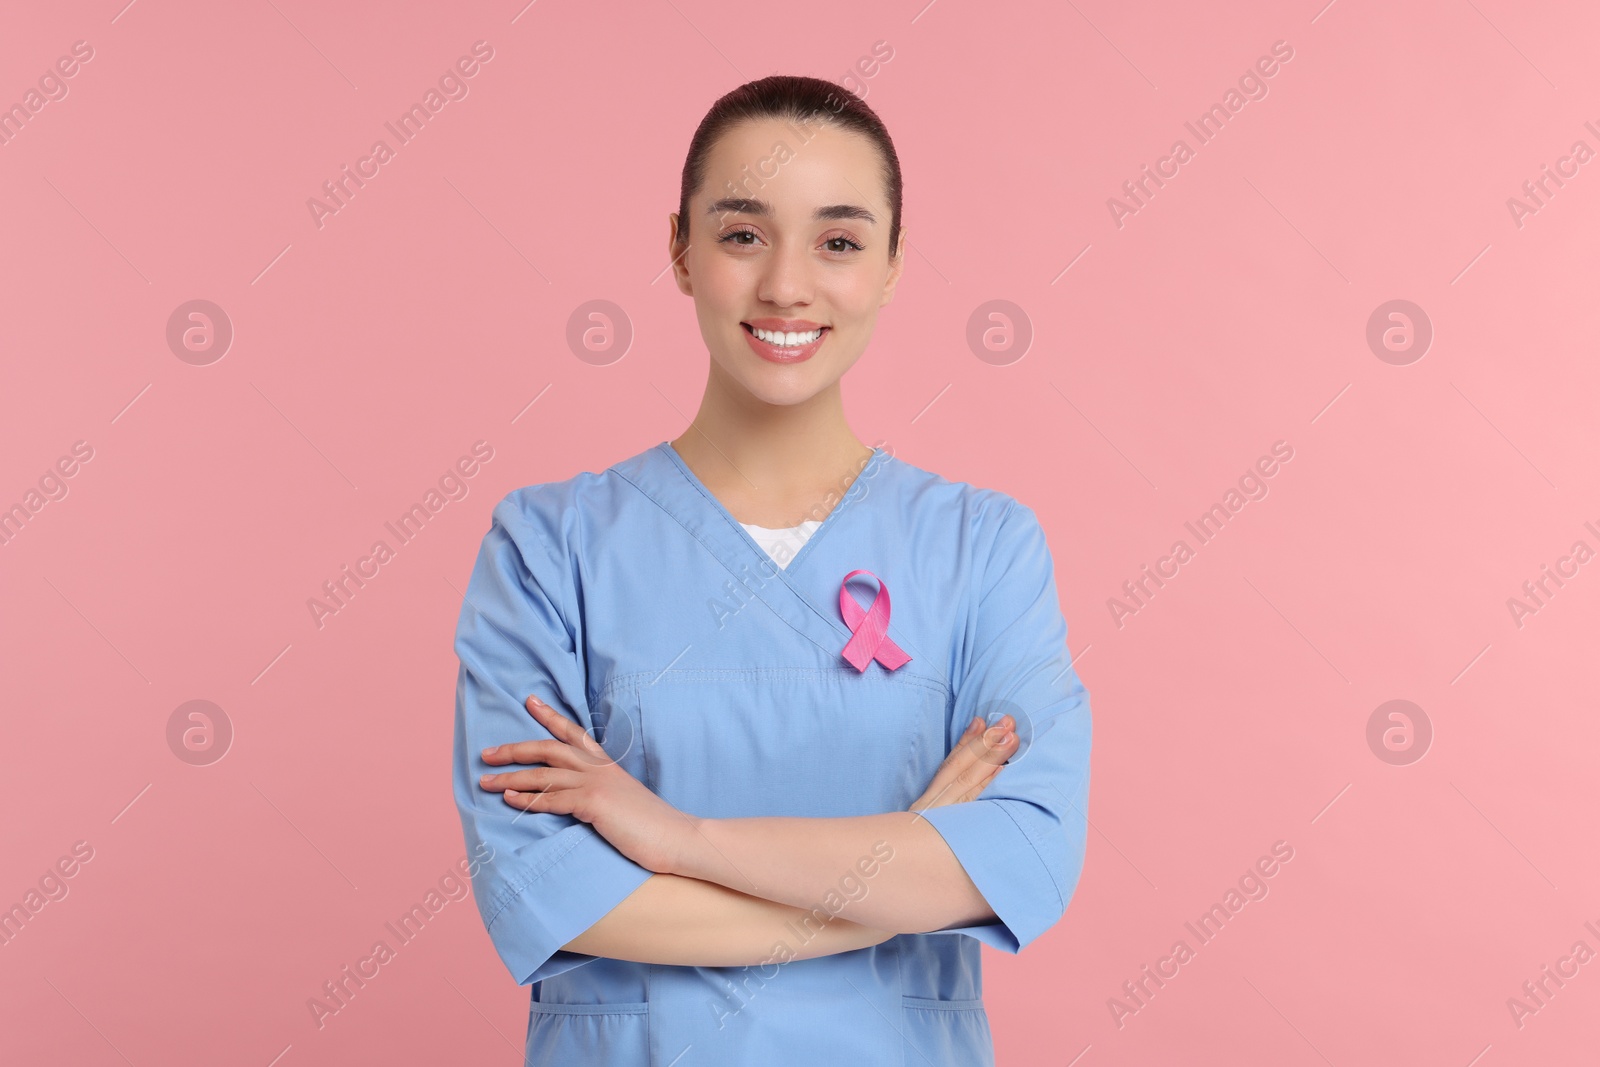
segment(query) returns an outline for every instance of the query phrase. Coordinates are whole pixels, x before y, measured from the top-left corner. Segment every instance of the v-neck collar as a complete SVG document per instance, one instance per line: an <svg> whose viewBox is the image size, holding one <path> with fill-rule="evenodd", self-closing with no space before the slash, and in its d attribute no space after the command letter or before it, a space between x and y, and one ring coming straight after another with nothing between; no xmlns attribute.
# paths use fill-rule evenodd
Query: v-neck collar
<svg viewBox="0 0 1600 1067"><path fill-rule="evenodd" d="M777 616L836 660L852 633L838 616L837 604L830 599L831 612L817 605L801 590L799 569L817 543L850 514L863 493L856 489L891 457L878 447L845 493L785 568L778 565L688 467L668 440L610 468L658 505L700 543L748 591L763 601ZM824 586L833 590L829 597L836 597L843 573L829 581L805 582L808 587Z"/></svg>
<svg viewBox="0 0 1600 1067"><path fill-rule="evenodd" d="M836 522L837 517L853 503L852 493L863 479L876 474L875 467L884 461L888 455L880 448L874 447L872 455L841 498L808 537L800 549L779 572L787 583L810 551L812 545L820 540ZM673 463L686 480L710 505L742 539L758 558L758 562L773 562L770 556L689 467L668 440L657 445L653 451L660 451Z"/></svg>

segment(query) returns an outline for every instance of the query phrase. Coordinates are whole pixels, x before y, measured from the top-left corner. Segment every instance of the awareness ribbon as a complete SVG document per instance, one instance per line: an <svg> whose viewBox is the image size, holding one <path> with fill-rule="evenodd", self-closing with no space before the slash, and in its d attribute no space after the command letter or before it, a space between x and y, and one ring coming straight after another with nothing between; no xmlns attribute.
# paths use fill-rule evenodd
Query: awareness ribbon
<svg viewBox="0 0 1600 1067"><path fill-rule="evenodd" d="M842 652L843 657L860 672L864 672L874 657L887 669L894 670L912 659L886 635L890 616L890 594L885 583L867 570L858 569L847 574L841 583L839 598L841 614L853 633ZM867 575L877 581L879 588L870 607L864 611L848 591L848 581L857 575Z"/></svg>

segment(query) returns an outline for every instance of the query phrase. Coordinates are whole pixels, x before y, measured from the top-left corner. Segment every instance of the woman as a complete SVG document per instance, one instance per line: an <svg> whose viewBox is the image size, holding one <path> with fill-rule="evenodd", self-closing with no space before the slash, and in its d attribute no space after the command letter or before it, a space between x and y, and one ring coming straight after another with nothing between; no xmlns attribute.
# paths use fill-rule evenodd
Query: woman
<svg viewBox="0 0 1600 1067"><path fill-rule="evenodd" d="M668 247L679 288L692 297L711 361L705 395L688 431L604 470L510 492L494 509L459 617L454 786L468 847L484 859L473 882L490 938L519 983L533 985L526 1063L647 1065L992 1064L978 942L1015 953L1059 919L1079 879L1085 844L1090 716L1087 694L1069 663L1048 545L1032 510L1002 493L943 479L858 440L843 418L839 379L861 355L904 267L900 169L878 116L839 86L812 78L770 77L738 88L714 104L692 140Z"/></svg>

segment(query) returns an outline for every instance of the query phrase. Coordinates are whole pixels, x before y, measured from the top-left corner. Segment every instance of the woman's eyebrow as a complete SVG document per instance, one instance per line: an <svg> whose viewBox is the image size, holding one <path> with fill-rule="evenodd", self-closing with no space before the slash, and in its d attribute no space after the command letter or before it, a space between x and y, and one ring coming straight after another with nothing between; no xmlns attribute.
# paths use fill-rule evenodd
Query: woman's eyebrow
<svg viewBox="0 0 1600 1067"><path fill-rule="evenodd" d="M770 217L775 214L769 202L756 198L724 198L712 202L708 208L707 214L718 215L738 213ZM878 220L872 212L862 206L841 204L820 207L813 213L813 218L818 221L845 219L857 219L873 225Z"/></svg>

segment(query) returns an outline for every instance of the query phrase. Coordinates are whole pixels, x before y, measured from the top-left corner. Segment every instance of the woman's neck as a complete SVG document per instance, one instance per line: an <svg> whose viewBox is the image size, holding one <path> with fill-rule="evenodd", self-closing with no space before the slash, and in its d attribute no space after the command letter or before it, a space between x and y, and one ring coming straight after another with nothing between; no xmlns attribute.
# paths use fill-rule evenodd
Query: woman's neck
<svg viewBox="0 0 1600 1067"><path fill-rule="evenodd" d="M845 420L836 385L831 396L819 395L805 405L777 410L766 405L764 411L728 411L708 394L693 422L671 446L735 519L751 525L785 529L812 518L826 518L873 454L871 447L863 445Z"/></svg>

